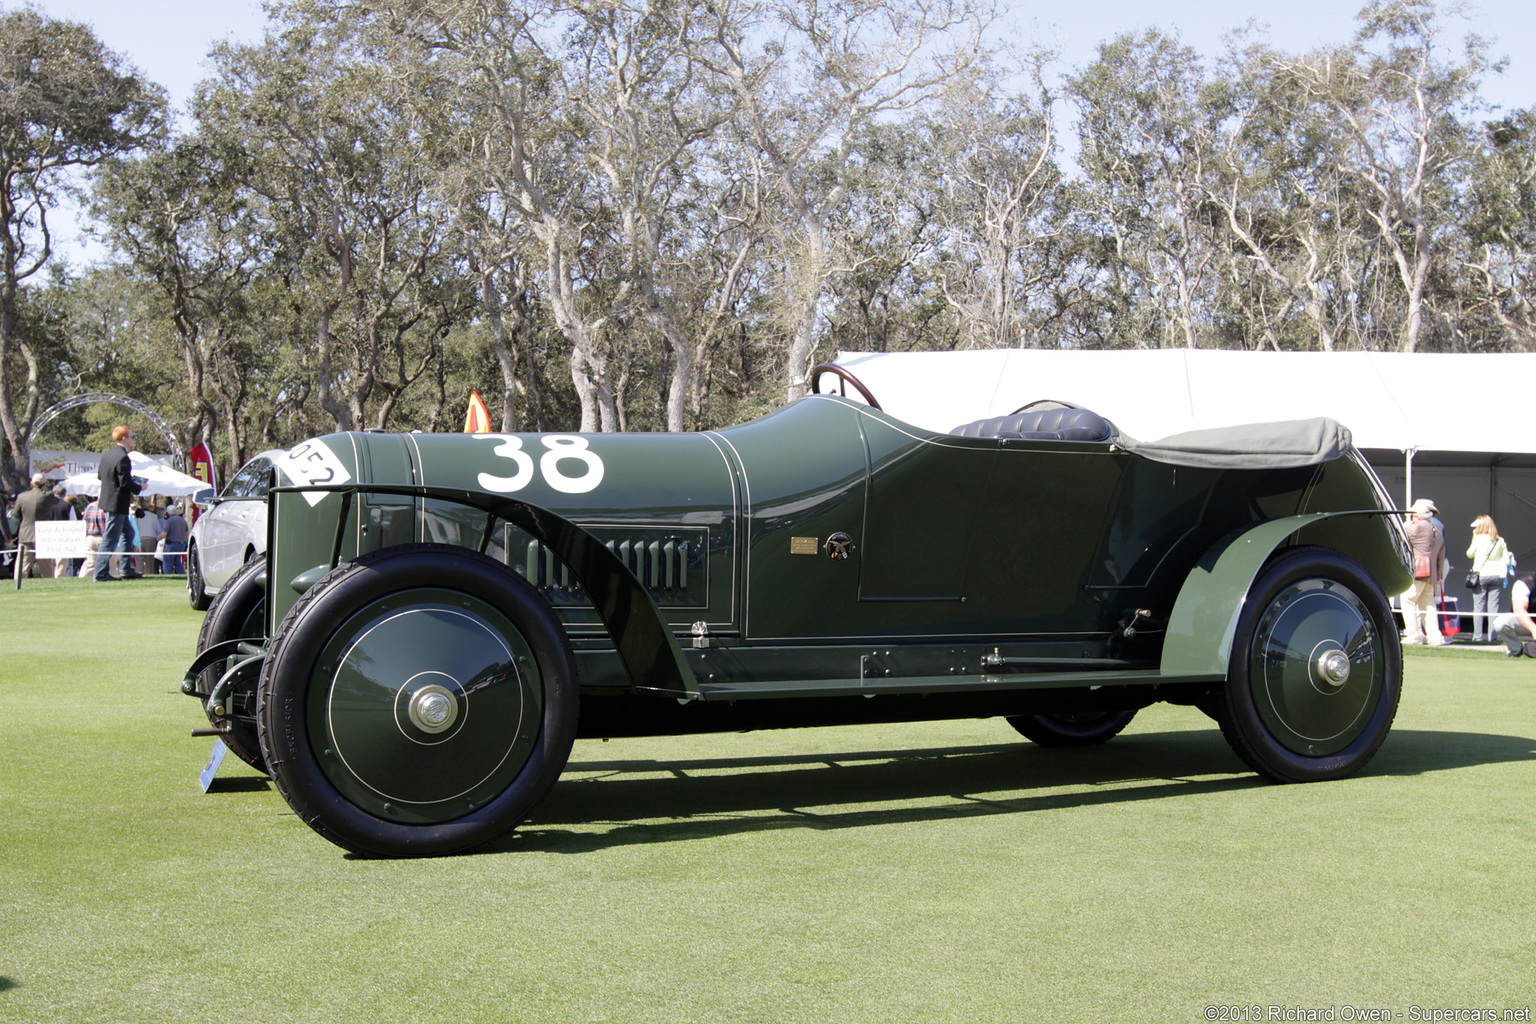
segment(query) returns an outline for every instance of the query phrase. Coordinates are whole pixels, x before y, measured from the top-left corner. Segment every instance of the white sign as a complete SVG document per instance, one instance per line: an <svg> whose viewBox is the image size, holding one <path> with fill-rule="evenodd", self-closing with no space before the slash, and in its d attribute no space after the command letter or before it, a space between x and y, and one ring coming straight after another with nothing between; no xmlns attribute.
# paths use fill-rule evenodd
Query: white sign
<svg viewBox="0 0 1536 1024"><path fill-rule="evenodd" d="M350 474L337 456L321 441L309 440L293 448L284 456L276 460L276 467L297 485L307 485L345 484L351 480ZM313 507L326 497L326 492L304 492L303 497Z"/></svg>
<svg viewBox="0 0 1536 1024"><path fill-rule="evenodd" d="M227 752L227 748L220 739L216 739L208 761L199 776L199 781L202 792L206 794L209 790Z"/></svg>
<svg viewBox="0 0 1536 1024"><path fill-rule="evenodd" d="M36 558L44 559L84 558L87 554L86 541L86 524L82 521L39 521L34 524L35 534Z"/></svg>
<svg viewBox="0 0 1536 1024"><path fill-rule="evenodd" d="M86 473L95 476L103 453L60 450L50 450L33 448L30 452L33 473L43 473L51 480L56 481ZM149 454L142 452L134 452L142 458L147 457L168 467L173 466L174 458L169 454Z"/></svg>

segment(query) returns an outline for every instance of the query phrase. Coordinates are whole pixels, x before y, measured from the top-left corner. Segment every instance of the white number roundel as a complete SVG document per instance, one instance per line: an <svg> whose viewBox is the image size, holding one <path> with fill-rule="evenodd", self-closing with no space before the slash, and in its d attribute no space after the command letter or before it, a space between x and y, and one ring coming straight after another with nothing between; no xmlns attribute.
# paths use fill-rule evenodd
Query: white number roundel
<svg viewBox="0 0 1536 1024"><path fill-rule="evenodd" d="M572 435L549 435L540 439L547 450L539 460L538 471L553 490L569 494L580 494L592 491L600 484L604 474L604 465L600 457L590 450L586 438ZM522 437L499 434L483 434L476 437L497 441L494 455L511 461L516 469L512 476L500 476L483 472L476 475L479 486L489 491L505 494L520 491L532 481L536 472L533 457L524 450ZM584 464L584 471L574 476L564 474L562 463L576 461Z"/></svg>
<svg viewBox="0 0 1536 1024"><path fill-rule="evenodd" d="M592 491L600 484L604 474L604 465L599 457L589 449L587 439L579 436L553 435L540 439L548 450L540 459L540 470L547 484L555 490L569 494L580 494ZM566 476L561 473L561 463L573 460L585 463L586 470L579 476Z"/></svg>

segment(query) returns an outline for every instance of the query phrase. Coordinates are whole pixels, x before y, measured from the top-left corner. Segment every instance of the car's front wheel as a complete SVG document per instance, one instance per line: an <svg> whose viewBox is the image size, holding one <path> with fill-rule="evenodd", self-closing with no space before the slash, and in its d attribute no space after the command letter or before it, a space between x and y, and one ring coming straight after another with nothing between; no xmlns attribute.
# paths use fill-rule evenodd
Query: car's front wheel
<svg viewBox="0 0 1536 1024"><path fill-rule="evenodd" d="M206 590L200 562L200 554L196 546L192 544L189 548L187 556L187 583L189 604L193 610L204 611L209 608L211 597Z"/></svg>
<svg viewBox="0 0 1536 1024"><path fill-rule="evenodd" d="M355 853L378 856L420 856L458 852L493 840L519 823L560 775L574 740L578 702L574 655L556 616L534 587L496 561L462 547L415 543L375 551L336 569L304 594L277 627L262 674L258 698L261 745L277 786L297 813L325 838Z"/></svg>
<svg viewBox="0 0 1536 1024"><path fill-rule="evenodd" d="M1251 588L1235 632L1226 683L1215 695L1212 709L1231 748L1255 771L1277 782L1316 781L1343 777L1358 771L1375 754L1390 730L1401 692L1402 652L1386 595L1357 562L1327 548L1302 547L1283 552L1267 563Z"/></svg>

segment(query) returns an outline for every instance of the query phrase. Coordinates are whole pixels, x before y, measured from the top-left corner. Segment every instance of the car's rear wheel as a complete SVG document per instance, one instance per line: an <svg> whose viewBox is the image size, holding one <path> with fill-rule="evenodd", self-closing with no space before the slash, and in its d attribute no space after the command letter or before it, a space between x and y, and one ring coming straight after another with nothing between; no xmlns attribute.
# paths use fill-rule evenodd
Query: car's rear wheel
<svg viewBox="0 0 1536 1024"><path fill-rule="evenodd" d="M1402 654L1390 607L1378 584L1355 561L1327 548L1303 547L1281 553L1262 570L1249 593L1235 633L1226 684L1217 693L1213 709L1231 748L1255 771L1277 782L1316 781L1350 776L1368 762L1388 735L1401 694Z"/></svg>
<svg viewBox="0 0 1536 1024"><path fill-rule="evenodd" d="M1023 736L1042 746L1055 747L1087 746L1101 744L1119 734L1135 716L1135 710L1007 716L1006 721Z"/></svg>
<svg viewBox="0 0 1536 1024"><path fill-rule="evenodd" d="M559 776L574 740L578 702L574 657L559 621L533 586L494 560L458 546L419 544L382 549L338 568L304 594L278 626L262 674L258 699L262 748L278 788L300 816L325 838L356 853L378 856L419 856L458 852L489 842L519 824Z"/></svg>
<svg viewBox="0 0 1536 1024"><path fill-rule="evenodd" d="M189 604L193 610L202 611L209 609L211 597L206 590L200 562L200 553L195 545L191 545L188 550L187 559L187 583Z"/></svg>
<svg viewBox="0 0 1536 1024"><path fill-rule="evenodd" d="M265 556L255 556L234 573L212 601L199 633L196 650L200 654L213 645L237 639L259 640L264 636L267 589ZM214 727L221 730L223 743L244 762L262 772L266 771L260 748L254 705L257 664L248 665L235 681L232 698L224 704L225 714L217 714L208 698L219 679L235 661L231 660L204 672L199 679L197 692L202 695L205 714Z"/></svg>

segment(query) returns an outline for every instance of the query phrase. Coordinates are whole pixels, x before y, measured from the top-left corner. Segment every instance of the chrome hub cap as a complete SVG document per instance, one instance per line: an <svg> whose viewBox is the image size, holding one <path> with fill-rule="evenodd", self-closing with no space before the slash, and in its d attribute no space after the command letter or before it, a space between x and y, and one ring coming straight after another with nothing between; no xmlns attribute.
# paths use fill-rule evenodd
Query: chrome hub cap
<svg viewBox="0 0 1536 1024"><path fill-rule="evenodd" d="M1335 689L1343 686L1348 680L1350 672L1350 660L1342 650L1332 649L1321 653L1314 663L1314 680L1323 687Z"/></svg>
<svg viewBox="0 0 1536 1024"><path fill-rule="evenodd" d="M447 688L436 684L428 684L415 692L409 703L408 714L412 724L425 733L438 734L450 729L458 717L458 702Z"/></svg>

